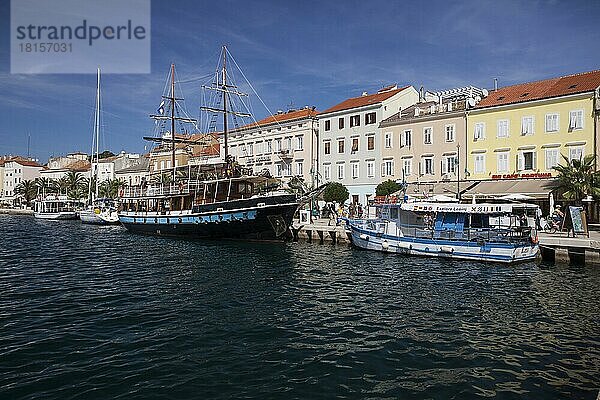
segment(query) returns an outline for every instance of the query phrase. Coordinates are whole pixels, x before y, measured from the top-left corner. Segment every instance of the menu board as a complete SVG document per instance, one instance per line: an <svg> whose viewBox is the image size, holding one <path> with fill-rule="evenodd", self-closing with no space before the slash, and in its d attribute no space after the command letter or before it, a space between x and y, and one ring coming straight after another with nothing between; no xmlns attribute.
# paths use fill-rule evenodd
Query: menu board
<svg viewBox="0 0 600 400"><path fill-rule="evenodd" d="M569 206L569 213L571 218L572 224L572 228L574 233L583 233L583 234L587 233L587 227L585 221L585 215L582 207Z"/></svg>

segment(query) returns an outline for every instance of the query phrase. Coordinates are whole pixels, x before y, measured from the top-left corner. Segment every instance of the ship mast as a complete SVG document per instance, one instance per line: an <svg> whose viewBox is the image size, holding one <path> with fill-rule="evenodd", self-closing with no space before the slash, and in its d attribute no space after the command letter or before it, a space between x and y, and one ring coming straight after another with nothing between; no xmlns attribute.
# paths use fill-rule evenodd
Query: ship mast
<svg viewBox="0 0 600 400"><path fill-rule="evenodd" d="M172 101L171 108L171 128L172 160L172 183L174 186L176 178L176 167L175 165L176 161L175 130L175 91L174 70L175 66L172 62L171 69L171 103Z"/></svg>
<svg viewBox="0 0 600 400"><path fill-rule="evenodd" d="M222 79L223 101L223 112L224 146L224 154L225 162L228 166L229 163L228 150L228 142L227 111L227 93L228 95L227 89L226 76L227 78L226 71L226 47L227 46L223 45L223 58Z"/></svg>

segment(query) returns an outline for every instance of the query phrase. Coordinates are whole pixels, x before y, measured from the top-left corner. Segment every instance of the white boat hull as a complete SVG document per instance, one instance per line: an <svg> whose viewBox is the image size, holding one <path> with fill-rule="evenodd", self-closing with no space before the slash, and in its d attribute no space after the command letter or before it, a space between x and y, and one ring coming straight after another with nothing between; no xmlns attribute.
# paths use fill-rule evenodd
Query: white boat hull
<svg viewBox="0 0 600 400"><path fill-rule="evenodd" d="M78 217L77 212L73 211L62 211L64 212L45 213L35 212L34 215L35 218L49 220L66 220L77 219Z"/></svg>
<svg viewBox="0 0 600 400"><path fill-rule="evenodd" d="M79 213L79 217L83 223L90 224L104 225L115 224L119 224L119 219L118 215L116 211L111 212L107 212L103 211L97 214L94 210L84 210Z"/></svg>
<svg viewBox="0 0 600 400"><path fill-rule="evenodd" d="M385 252L419 256L439 257L443 258L506 263L515 263L535 260L539 252L539 246L532 242L528 244L522 243L484 242L456 240L433 239L387 235L350 225L352 244L360 248Z"/></svg>

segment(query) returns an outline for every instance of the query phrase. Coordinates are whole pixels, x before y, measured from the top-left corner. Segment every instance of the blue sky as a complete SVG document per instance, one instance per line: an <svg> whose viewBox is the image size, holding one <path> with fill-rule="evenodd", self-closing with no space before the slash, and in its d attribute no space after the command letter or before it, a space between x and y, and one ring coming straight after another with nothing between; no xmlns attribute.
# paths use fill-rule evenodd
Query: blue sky
<svg viewBox="0 0 600 400"><path fill-rule="evenodd" d="M221 45L226 44L250 81L271 111L285 108L290 104L299 107L310 105L322 110L364 91L372 92L390 82L435 90L471 84L489 88L496 76L501 86L600 68L600 32L597 28L600 6L598 1L394 1L173 1L152 1L152 39L151 74L108 74L103 76L103 135L100 147L116 152L122 150L141 152L146 144L141 137L152 133L154 123L147 117L157 109L169 64L175 61L188 110L196 117L200 102L202 78L214 71ZM9 1L1 1L0 9L0 154L26 154L27 134L31 134L31 155L45 162L49 156L74 151L87 151L90 147L96 76L79 74L10 75L9 42ZM255 101L254 108L258 120L267 115L267 110Z"/></svg>

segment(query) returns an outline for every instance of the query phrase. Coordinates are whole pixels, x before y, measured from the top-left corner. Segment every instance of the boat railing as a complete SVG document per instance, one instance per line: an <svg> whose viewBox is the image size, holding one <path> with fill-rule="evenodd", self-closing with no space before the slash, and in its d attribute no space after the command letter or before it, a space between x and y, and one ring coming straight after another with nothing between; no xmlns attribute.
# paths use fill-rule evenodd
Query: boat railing
<svg viewBox="0 0 600 400"><path fill-rule="evenodd" d="M433 226L420 225L416 224L403 224L395 223L385 220L379 219L377 220L356 220L352 222L353 226L371 231L378 235L387 234L391 235L436 240L454 240L484 242L517 243L530 240L532 236L532 227L499 227L477 228L467 228L462 230L446 229L437 229Z"/></svg>
<svg viewBox="0 0 600 400"><path fill-rule="evenodd" d="M188 182L181 182L175 185L169 184L155 184L143 186L129 186L124 188L120 197L132 197L157 196L187 194L203 189L203 184L193 181Z"/></svg>

